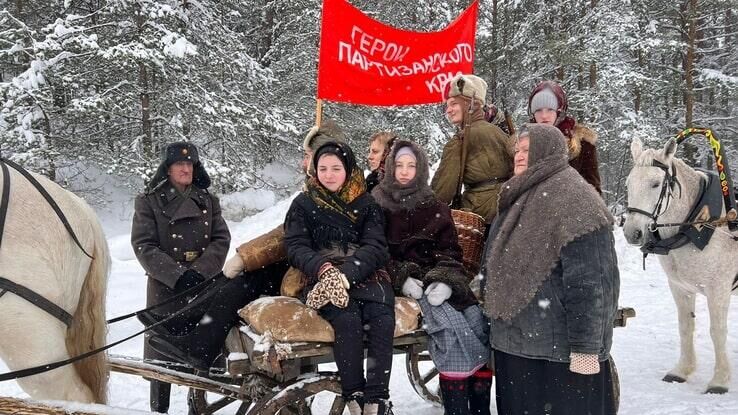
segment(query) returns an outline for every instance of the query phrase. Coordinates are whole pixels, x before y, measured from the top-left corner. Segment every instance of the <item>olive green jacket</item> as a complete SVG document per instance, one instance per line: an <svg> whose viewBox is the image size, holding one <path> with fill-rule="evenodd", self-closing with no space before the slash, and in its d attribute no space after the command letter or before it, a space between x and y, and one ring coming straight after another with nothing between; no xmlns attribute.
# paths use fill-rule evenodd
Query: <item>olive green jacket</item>
<svg viewBox="0 0 738 415"><path fill-rule="evenodd" d="M460 207L471 211L485 218L486 223L490 223L497 213L497 200L501 185L505 181L512 175L513 158L512 153L512 141L500 128L483 120L473 121L470 126L466 152L467 152L463 181L464 185ZM439 166L430 185L439 199L449 204L453 201L456 191L460 170L462 146L462 132L458 132L445 146Z"/></svg>

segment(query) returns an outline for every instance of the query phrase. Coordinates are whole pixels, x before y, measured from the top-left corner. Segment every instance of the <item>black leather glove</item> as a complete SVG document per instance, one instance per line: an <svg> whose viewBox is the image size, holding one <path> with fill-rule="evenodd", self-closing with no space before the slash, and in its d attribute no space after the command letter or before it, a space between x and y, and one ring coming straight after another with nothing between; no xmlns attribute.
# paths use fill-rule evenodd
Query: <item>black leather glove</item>
<svg viewBox="0 0 738 415"><path fill-rule="evenodd" d="M175 286L175 291L184 291L197 285L204 281L205 277L193 269L189 269L182 274L178 279Z"/></svg>

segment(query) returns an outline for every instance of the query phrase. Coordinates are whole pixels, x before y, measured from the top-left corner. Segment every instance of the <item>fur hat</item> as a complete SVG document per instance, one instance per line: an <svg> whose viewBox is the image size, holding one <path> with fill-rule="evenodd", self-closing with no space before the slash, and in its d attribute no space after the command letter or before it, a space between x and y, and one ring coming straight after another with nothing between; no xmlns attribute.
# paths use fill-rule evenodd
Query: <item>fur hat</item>
<svg viewBox="0 0 738 415"><path fill-rule="evenodd" d="M199 159L198 149L193 143L181 141L169 144L162 152L161 157L161 162L155 173L147 184L146 189L147 192L153 191L168 181L168 170L171 165L180 161L191 161L193 164L193 185L201 189L207 189L211 183L209 176Z"/></svg>
<svg viewBox="0 0 738 415"><path fill-rule="evenodd" d="M306 152L313 152L326 143L330 141L333 141L345 143L348 141L346 136L336 122L330 119L327 119L321 123L320 127L314 126L307 131L303 143L303 150Z"/></svg>
<svg viewBox="0 0 738 415"><path fill-rule="evenodd" d="M189 161L193 163L193 165L199 163L199 159L197 147L191 143L182 141L180 142L175 142L168 145L162 153L162 161L168 169L174 163L182 161Z"/></svg>
<svg viewBox="0 0 738 415"><path fill-rule="evenodd" d="M446 85L443 92L443 97L444 101L459 95L476 99L485 104L488 85L482 78L472 74L459 74L450 80Z"/></svg>

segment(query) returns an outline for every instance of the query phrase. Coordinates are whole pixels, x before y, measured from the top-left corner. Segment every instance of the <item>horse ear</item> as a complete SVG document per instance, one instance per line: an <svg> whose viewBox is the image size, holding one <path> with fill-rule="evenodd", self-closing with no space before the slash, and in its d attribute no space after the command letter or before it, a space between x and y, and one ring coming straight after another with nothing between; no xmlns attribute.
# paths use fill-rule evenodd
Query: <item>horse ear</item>
<svg viewBox="0 0 738 415"><path fill-rule="evenodd" d="M674 138L670 138L665 145L663 149L664 157L668 160L672 158L676 152L677 146L676 140Z"/></svg>
<svg viewBox="0 0 738 415"><path fill-rule="evenodd" d="M631 153L634 160L638 159L643 150L643 145L640 139L636 137L632 139L631 146Z"/></svg>

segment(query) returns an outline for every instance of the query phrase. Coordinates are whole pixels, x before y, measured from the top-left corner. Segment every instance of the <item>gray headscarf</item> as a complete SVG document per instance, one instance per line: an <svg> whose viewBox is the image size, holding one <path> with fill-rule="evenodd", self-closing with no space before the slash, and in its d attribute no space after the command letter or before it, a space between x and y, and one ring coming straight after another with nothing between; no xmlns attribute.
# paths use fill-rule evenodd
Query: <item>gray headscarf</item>
<svg viewBox="0 0 738 415"><path fill-rule="evenodd" d="M497 217L493 225L494 235L486 260L485 309L490 317L510 320L522 310L532 300L542 283L556 266L562 248L579 237L605 226L611 226L614 220L602 199L591 186L568 163L568 151L566 139L556 127L540 124L526 124L521 131L521 138L527 129L530 144L527 170L504 183L501 190Z"/></svg>

